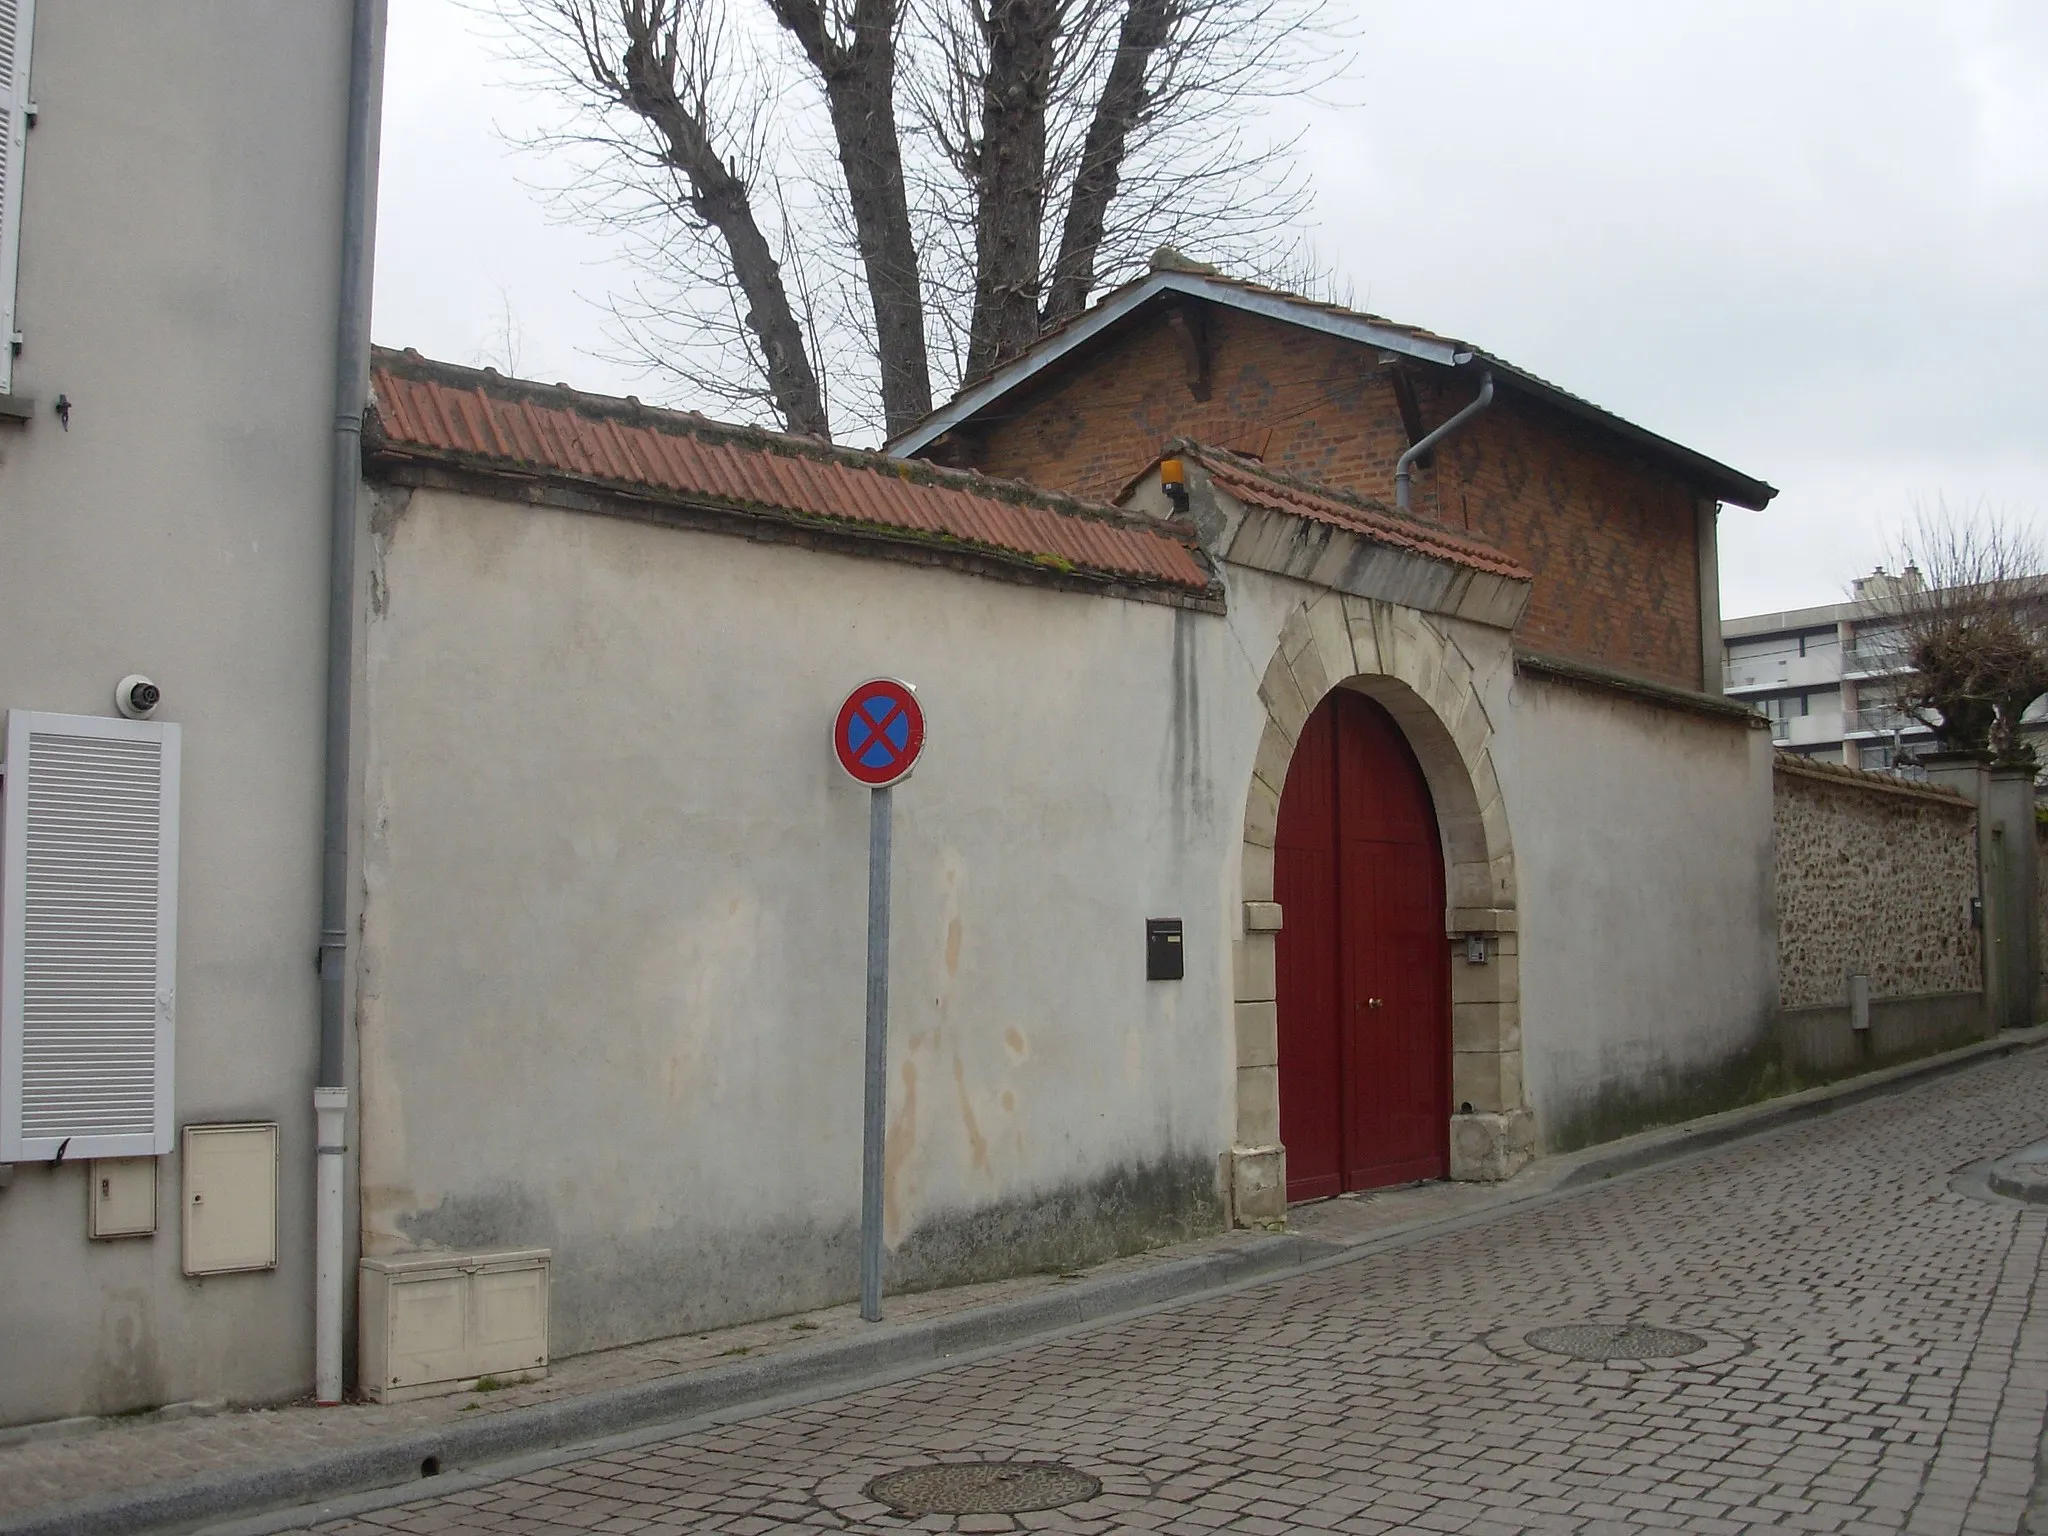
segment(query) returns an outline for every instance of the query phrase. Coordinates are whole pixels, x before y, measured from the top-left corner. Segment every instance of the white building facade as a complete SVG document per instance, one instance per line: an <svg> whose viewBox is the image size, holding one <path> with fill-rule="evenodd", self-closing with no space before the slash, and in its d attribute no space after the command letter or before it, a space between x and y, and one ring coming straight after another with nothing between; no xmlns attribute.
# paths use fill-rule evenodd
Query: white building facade
<svg viewBox="0 0 2048 1536"><path fill-rule="evenodd" d="M313 1387L313 1177L325 687L345 169L356 18L348 5L232 0L200 6L0 0L0 302L0 613L0 707L8 717L0 923L0 1425L117 1412L189 1400L275 1401Z"/></svg>

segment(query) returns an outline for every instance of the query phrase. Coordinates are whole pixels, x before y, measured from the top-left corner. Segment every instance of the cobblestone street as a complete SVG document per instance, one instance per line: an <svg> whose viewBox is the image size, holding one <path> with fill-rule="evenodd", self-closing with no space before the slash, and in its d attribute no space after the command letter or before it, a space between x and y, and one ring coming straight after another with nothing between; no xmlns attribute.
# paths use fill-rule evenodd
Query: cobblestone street
<svg viewBox="0 0 2048 1536"><path fill-rule="evenodd" d="M1274 1533L1299 1530L2012 1532L2021 1529L2048 1399L2048 1318L2037 1298L2048 1213L1954 1193L1957 1171L2048 1132L2048 1052L2028 1052L1734 1147L1374 1256L868 1391L319 1526L329 1533L492 1531L1044 1530ZM1063 1463L1100 1484L1084 1501L1024 1514L902 1515L863 1492L880 1473L954 1459ZM1552 1351L1616 1338L1539 1332L1577 1324L1637 1325L1620 1347L1652 1357L1590 1362Z"/></svg>

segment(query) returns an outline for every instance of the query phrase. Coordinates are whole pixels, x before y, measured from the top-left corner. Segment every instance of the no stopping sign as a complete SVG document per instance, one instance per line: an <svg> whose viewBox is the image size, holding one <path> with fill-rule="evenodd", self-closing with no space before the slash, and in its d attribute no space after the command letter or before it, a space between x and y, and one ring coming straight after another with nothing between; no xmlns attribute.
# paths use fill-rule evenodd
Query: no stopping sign
<svg viewBox="0 0 2048 1536"><path fill-rule="evenodd" d="M909 776L924 745L925 725L923 714L910 685L898 679L876 678L860 684L849 694L839 710L833 729L833 749L842 768L856 781L871 788L887 787Z"/></svg>

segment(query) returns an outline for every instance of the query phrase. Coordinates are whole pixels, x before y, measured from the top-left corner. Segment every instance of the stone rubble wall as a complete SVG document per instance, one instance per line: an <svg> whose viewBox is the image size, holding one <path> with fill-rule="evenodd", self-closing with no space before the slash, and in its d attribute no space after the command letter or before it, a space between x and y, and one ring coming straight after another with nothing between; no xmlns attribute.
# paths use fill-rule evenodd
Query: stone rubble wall
<svg viewBox="0 0 2048 1536"><path fill-rule="evenodd" d="M1974 807L1952 791L1779 754L1774 775L1775 880L1780 932L1780 1008L1788 1009L1846 1004L1850 972L1868 971L1872 1000L1981 991L1979 935L1970 921L1970 904L1977 890Z"/></svg>

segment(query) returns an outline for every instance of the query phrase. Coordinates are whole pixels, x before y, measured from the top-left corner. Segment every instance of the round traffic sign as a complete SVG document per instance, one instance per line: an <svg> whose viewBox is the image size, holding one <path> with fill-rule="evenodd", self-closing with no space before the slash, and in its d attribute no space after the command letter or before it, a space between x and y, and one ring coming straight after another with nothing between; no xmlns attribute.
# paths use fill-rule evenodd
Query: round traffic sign
<svg viewBox="0 0 2048 1536"><path fill-rule="evenodd" d="M834 725L833 746L840 765L855 780L872 788L886 787L908 777L923 749L925 726L922 710L910 685L894 678L875 678L856 686L841 706Z"/></svg>

